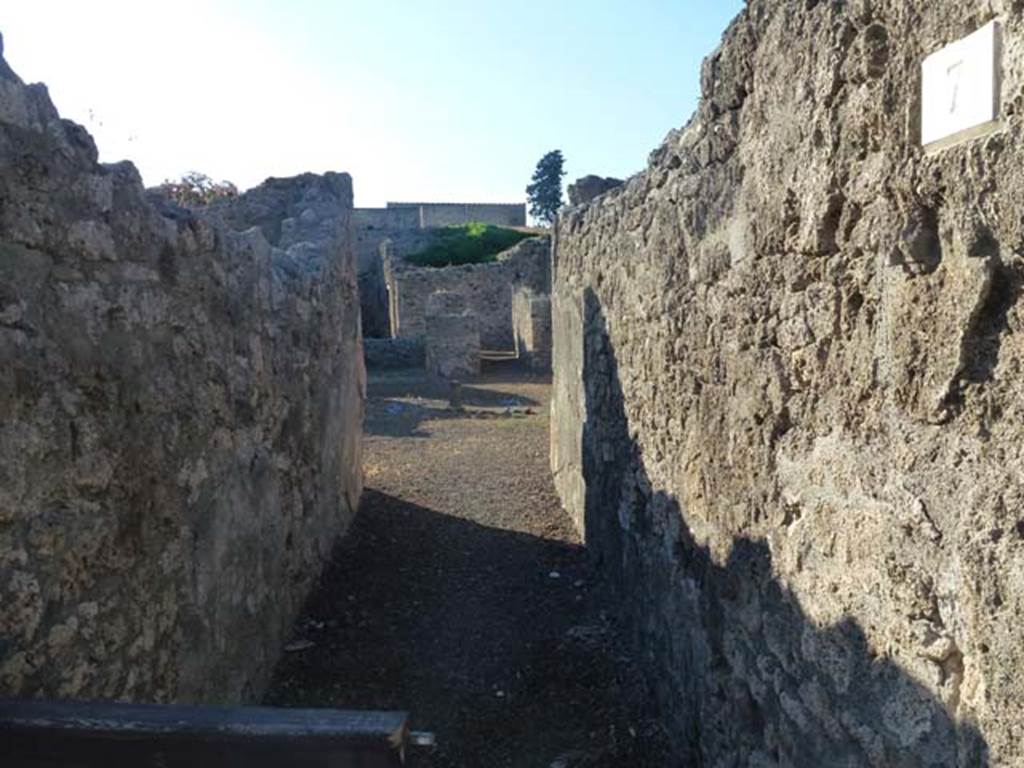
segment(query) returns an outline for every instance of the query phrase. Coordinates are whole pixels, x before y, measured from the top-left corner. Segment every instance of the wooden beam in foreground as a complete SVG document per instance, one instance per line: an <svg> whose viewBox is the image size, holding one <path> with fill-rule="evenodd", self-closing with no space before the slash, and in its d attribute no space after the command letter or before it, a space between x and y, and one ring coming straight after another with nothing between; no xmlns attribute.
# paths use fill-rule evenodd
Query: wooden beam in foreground
<svg viewBox="0 0 1024 768"><path fill-rule="evenodd" d="M117 768L121 766L167 768L391 768L403 765L408 736L407 713L251 707L236 708L29 700L0 700L0 764L14 768Z"/></svg>

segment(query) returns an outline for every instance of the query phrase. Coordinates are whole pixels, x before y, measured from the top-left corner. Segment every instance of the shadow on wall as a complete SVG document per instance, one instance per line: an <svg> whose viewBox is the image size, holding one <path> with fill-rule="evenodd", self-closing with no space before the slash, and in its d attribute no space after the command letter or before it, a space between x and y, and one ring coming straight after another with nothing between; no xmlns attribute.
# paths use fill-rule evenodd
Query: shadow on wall
<svg viewBox="0 0 1024 768"><path fill-rule="evenodd" d="M685 512L675 497L652 488L639 447L630 437L616 357L599 299L588 288L584 300L584 379L587 405L582 462L586 491L584 522L588 546L613 586L637 648L641 649L660 718L673 738L676 764L720 766L988 766L988 747L972 724L956 724L940 701L891 661L873 653L863 629L852 618L825 628L810 622L793 594L775 578L767 543L738 538L725 565L715 563L707 549L694 541L685 523Z"/></svg>

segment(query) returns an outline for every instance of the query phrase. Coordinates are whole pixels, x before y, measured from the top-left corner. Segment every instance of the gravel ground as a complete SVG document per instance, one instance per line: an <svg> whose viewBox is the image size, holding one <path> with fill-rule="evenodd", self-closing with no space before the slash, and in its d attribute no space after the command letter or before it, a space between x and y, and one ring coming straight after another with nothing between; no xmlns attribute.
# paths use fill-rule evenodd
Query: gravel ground
<svg viewBox="0 0 1024 768"><path fill-rule="evenodd" d="M352 531L340 545L294 630L293 644L313 646L284 653L266 702L274 705L409 710L414 729L435 732L438 746L412 754L409 765L426 767L664 766L658 728L638 715L642 689L578 537L556 499L548 468L548 381L498 367L463 389L463 412L449 410L445 391L409 371L371 376L368 395L365 454L366 490Z"/></svg>

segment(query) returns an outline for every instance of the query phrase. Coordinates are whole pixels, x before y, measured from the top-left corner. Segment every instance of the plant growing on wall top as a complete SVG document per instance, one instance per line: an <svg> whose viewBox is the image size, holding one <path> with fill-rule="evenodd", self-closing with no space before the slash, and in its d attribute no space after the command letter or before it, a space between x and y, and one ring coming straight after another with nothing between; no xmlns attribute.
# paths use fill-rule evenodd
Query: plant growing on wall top
<svg viewBox="0 0 1024 768"><path fill-rule="evenodd" d="M435 234L432 243L425 249L406 258L409 263L419 266L430 267L442 267L493 262L499 254L512 247L522 240L533 236L529 233L478 222L471 222L462 226L451 226L438 230Z"/></svg>
<svg viewBox="0 0 1024 768"><path fill-rule="evenodd" d="M214 182L209 176L194 171L186 173L177 181L166 180L160 187L170 200L181 206L187 207L204 206L218 199L234 197L238 195L238 189L231 181Z"/></svg>
<svg viewBox="0 0 1024 768"><path fill-rule="evenodd" d="M526 187L531 217L546 225L551 225L562 203L562 178L565 174L564 167L564 158L560 150L554 150L544 155L537 164L531 183Z"/></svg>

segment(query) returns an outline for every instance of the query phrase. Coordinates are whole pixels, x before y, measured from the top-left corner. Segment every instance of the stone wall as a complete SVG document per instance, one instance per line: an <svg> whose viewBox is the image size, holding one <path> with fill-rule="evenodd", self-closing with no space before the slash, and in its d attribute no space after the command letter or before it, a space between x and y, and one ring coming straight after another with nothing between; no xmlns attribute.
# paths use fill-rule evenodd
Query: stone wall
<svg viewBox="0 0 1024 768"><path fill-rule="evenodd" d="M526 285L514 288L512 304L513 326L515 341L515 349L520 360L531 369L540 372L551 371L551 303L549 295L536 293Z"/></svg>
<svg viewBox="0 0 1024 768"><path fill-rule="evenodd" d="M359 280L363 335L372 338L389 338L392 334L390 322L388 291L382 252L384 242L390 243L393 258L401 259L404 255L417 252L429 246L435 239L435 229L421 229L419 209L410 208L383 208L379 209L355 209L352 213L352 239Z"/></svg>
<svg viewBox="0 0 1024 768"><path fill-rule="evenodd" d="M82 127L60 119L42 86L25 86L0 60L0 694L163 701L236 701L257 699L303 599L358 503L361 485L361 427L364 381L354 267L347 239L352 186L347 174L274 181L206 217L149 202L133 165L99 165L93 141Z"/></svg>
<svg viewBox="0 0 1024 768"><path fill-rule="evenodd" d="M461 225L470 222L479 222L499 226L526 227L526 207L524 203L508 204L460 203L388 202L388 210L414 210L418 212L420 227L425 228Z"/></svg>
<svg viewBox="0 0 1024 768"><path fill-rule="evenodd" d="M388 207L356 209L352 212L352 235L358 274L362 309L363 334L367 337L388 338L394 333L390 323L388 288L381 250L384 241L390 241L395 258L420 251L431 244L439 227L465 224L471 221L479 221L504 226L525 226L525 206L521 204L512 205L494 204L388 203Z"/></svg>
<svg viewBox="0 0 1024 768"><path fill-rule="evenodd" d="M1021 109L1024 68L1024 5L1008 1L858 0L854 2L750 0L702 71L703 99L693 119L652 154L647 170L587 206L566 211L557 228L554 265L554 383L552 463L562 498L623 597L623 606L681 761L708 766L967 766L1024 764L1024 691L1015 671L1024 668L1024 403L1020 373L1024 368L1024 222L1019 211L1024 185ZM939 153L924 154L919 138L921 60L998 15L1004 28L1002 128Z"/></svg>
<svg viewBox="0 0 1024 768"><path fill-rule="evenodd" d="M424 244L432 238L431 234L420 232L418 213L404 209L355 209L352 213L352 237L357 269L360 274L374 270L378 267L380 245L384 240L405 236L414 238L414 245Z"/></svg>
<svg viewBox="0 0 1024 768"><path fill-rule="evenodd" d="M578 179L567 187L567 195L570 206L577 206L590 202L595 198L621 185L623 180L612 177L602 177L594 175L588 175Z"/></svg>
<svg viewBox="0 0 1024 768"><path fill-rule="evenodd" d="M418 228L418 216L402 211L382 209L354 209L351 216L352 244L358 277L361 308L362 335L368 338L385 338L390 336L390 328L388 320L388 299L380 253L381 243L396 232L405 229Z"/></svg>
<svg viewBox="0 0 1024 768"><path fill-rule="evenodd" d="M352 225L354 231L362 229L369 230L389 230L420 229L420 217L417 209L405 208L355 208L352 213Z"/></svg>
<svg viewBox="0 0 1024 768"><path fill-rule="evenodd" d="M269 178L257 187L236 197L221 199L197 210L208 220L224 228L242 231L257 226L267 241L274 246L288 247L298 242L328 243L333 242L345 251L351 251L350 233L352 185L348 174L328 173L321 175L307 173L287 178Z"/></svg>
<svg viewBox="0 0 1024 768"><path fill-rule="evenodd" d="M513 350L515 345L512 323L512 293L515 286L524 285L539 293L547 293L550 285L550 237L526 239L499 256L498 260L490 263L439 268L415 268L395 266L391 277L392 331L399 338L414 338L423 334L426 305L430 296L439 290L463 295L469 308L477 317L480 324L480 337L483 348L494 350Z"/></svg>

